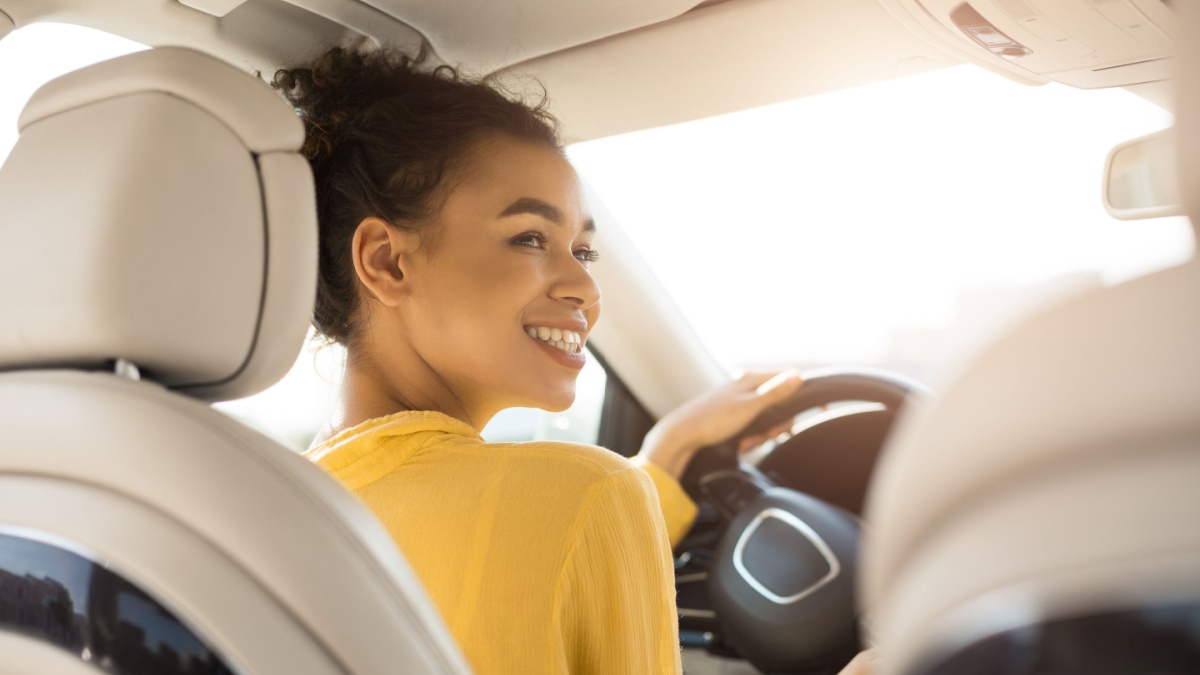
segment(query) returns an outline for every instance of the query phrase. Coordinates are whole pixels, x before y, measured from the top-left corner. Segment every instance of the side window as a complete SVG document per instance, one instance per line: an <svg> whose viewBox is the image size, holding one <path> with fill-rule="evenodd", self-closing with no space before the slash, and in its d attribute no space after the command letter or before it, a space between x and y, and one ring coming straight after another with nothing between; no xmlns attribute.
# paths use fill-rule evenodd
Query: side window
<svg viewBox="0 0 1200 675"><path fill-rule="evenodd" d="M344 361L344 350L335 346L318 345L310 340L289 373L278 383L260 394L240 400L215 404L215 408L233 416L298 451L306 450L332 411ZM578 378L575 404L565 412L551 413L536 409L516 408L499 413L481 433L490 442L516 442L534 440L556 440L593 444L597 443L601 412L605 399L606 373L593 355Z"/></svg>
<svg viewBox="0 0 1200 675"><path fill-rule="evenodd" d="M345 353L343 348L335 345L325 345L309 338L289 372L277 383L259 394L242 399L215 404L215 408L238 419L297 451L305 451L331 415L344 363Z"/></svg>
<svg viewBox="0 0 1200 675"><path fill-rule="evenodd" d="M147 48L141 44L94 29L64 24L35 24L15 31L0 40L0 104L0 161L7 157L17 139L17 118L30 96L43 84L59 76L86 66Z"/></svg>

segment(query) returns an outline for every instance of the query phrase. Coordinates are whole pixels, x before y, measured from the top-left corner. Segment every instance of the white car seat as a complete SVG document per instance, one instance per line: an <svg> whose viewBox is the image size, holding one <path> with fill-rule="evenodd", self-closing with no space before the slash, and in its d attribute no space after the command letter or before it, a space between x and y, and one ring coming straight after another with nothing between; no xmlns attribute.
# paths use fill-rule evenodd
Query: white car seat
<svg viewBox="0 0 1200 675"><path fill-rule="evenodd" d="M18 672L64 672L64 656L114 672L367 673L468 673L468 668L426 595L383 527L353 496L308 461L205 404L258 392L282 376L298 354L310 316L316 273L316 222L311 173L299 149L304 130L292 110L262 82L212 57L184 49L160 48L105 62L59 78L39 89L21 114L19 140L0 172L0 662Z"/></svg>
<svg viewBox="0 0 1200 675"><path fill-rule="evenodd" d="M1200 262L1193 258L1189 263L1077 298L1024 324L996 343L962 373L936 404L906 420L886 452L869 497L861 584L868 624L880 651L879 675L1039 673L1080 674L1200 672ZM1181 179L1193 225L1200 222L1200 18L1193 3L1175 3L1187 18L1177 123L1185 167Z"/></svg>

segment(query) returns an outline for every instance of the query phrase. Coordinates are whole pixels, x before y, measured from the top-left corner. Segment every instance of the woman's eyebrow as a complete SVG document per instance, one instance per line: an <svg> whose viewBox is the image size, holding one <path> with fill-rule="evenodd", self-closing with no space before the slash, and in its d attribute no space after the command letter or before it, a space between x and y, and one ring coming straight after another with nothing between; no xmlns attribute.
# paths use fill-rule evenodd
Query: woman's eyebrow
<svg viewBox="0 0 1200 675"><path fill-rule="evenodd" d="M538 199L530 197L523 197L518 199L509 206L500 214L500 218L523 214L531 214L539 216L557 224L563 224L563 216L561 210L553 205ZM593 219L589 217L584 221L583 232L595 232L596 227Z"/></svg>

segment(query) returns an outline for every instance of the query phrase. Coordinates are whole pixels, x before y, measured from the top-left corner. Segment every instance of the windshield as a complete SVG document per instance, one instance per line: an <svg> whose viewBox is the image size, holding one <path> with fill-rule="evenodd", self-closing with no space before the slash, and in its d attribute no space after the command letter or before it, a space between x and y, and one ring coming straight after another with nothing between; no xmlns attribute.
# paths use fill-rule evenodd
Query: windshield
<svg viewBox="0 0 1200 675"><path fill-rule="evenodd" d="M1171 125L1171 116L1155 105L1123 90L1083 91L1054 84L1036 88L1017 84L969 65L712 118L578 144L568 154L653 269L707 347L726 368L778 365L814 366L860 364L893 368L919 378L929 378L957 352L969 351L1019 315L1059 295L1119 280L1182 261L1192 253L1191 229L1183 217L1123 223L1108 216L1100 200L1101 173L1107 152L1116 143Z"/></svg>

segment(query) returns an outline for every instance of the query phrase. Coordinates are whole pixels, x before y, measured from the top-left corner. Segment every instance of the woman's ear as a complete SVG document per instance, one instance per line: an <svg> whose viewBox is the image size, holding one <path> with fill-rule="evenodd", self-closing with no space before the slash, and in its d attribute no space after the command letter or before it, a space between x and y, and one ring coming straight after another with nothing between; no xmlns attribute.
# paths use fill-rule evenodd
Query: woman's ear
<svg viewBox="0 0 1200 675"><path fill-rule="evenodd" d="M362 220L357 227L352 242L352 257L357 276L370 295L387 306L395 306L410 287L407 277L411 272L412 255L419 245L419 235L415 232L401 229L380 218L371 216Z"/></svg>

